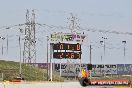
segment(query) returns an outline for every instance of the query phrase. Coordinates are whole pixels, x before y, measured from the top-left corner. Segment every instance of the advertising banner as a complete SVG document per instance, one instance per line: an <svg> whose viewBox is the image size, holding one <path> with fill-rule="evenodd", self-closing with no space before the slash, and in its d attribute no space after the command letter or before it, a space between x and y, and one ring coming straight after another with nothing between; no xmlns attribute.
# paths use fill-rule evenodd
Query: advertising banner
<svg viewBox="0 0 132 88"><path fill-rule="evenodd" d="M117 65L115 64L105 64L105 74L117 74Z"/></svg>
<svg viewBox="0 0 132 88"><path fill-rule="evenodd" d="M80 68L80 64L70 64L62 63L61 66L61 75L64 76L78 76L79 73L81 68ZM54 71L59 73L60 71L60 64L54 64L55 66L54 67ZM82 67L86 68L87 66L87 64L82 64L81 67Z"/></svg>
<svg viewBox="0 0 132 88"><path fill-rule="evenodd" d="M117 74L122 75L132 75L132 64L117 64Z"/></svg>
<svg viewBox="0 0 132 88"><path fill-rule="evenodd" d="M51 34L50 37L50 41L51 43L64 42L69 42L71 41L74 42L72 41L80 43L83 42L83 41L85 37L84 32L83 34L79 33L67 33L59 32L55 32Z"/></svg>
<svg viewBox="0 0 132 88"><path fill-rule="evenodd" d="M104 64L106 65L102 64L95 64L97 65L93 65L92 74L94 76L100 76L106 74L117 74L117 65L115 64Z"/></svg>
<svg viewBox="0 0 132 88"><path fill-rule="evenodd" d="M114 74L123 75L132 75L132 64L104 64L106 65L102 64L94 64L93 66L92 64L92 69L91 73L92 71L92 76L101 76L105 74L108 75ZM62 76L78 76L79 73L82 67L86 69L87 68L87 64L81 64L81 66L80 68L80 64L66 63L61 63L61 72ZM32 63L34 66L42 69L47 69L48 65L47 63ZM54 63L53 66L53 71L59 73L60 73L60 64L58 63Z"/></svg>
<svg viewBox="0 0 132 88"><path fill-rule="evenodd" d="M124 64L117 64L117 74L120 75L124 75Z"/></svg>
<svg viewBox="0 0 132 88"><path fill-rule="evenodd" d="M101 64L95 64L97 65L92 65L92 72L91 70L92 74L91 72L92 76L100 76L106 74L117 74L117 65L115 64L105 64L107 65ZM61 65L61 72L62 76L77 76L79 73L81 68L84 67L86 70L87 68L87 64L82 64L80 69L80 64L68 64L64 63L62 64ZM55 72L60 72L60 64L55 64L54 68Z"/></svg>

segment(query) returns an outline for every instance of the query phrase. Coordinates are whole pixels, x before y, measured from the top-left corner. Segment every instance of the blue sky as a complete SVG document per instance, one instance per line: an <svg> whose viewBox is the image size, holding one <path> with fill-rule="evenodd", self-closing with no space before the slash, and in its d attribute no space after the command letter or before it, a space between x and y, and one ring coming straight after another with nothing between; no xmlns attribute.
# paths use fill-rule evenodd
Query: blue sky
<svg viewBox="0 0 132 88"><path fill-rule="evenodd" d="M79 23L81 27L86 28L93 28L97 30L101 29L104 30L111 30L125 32L132 32L132 24L131 26L132 20L132 10L131 12L132 6L132 0L0 0L0 13L1 11L0 20L0 27L23 23L25 22L25 18L26 10L29 9L30 11L35 8L36 17L36 21L39 23L58 26L59 25L64 26L68 26L68 22L67 18L70 17L70 13L72 13L79 19ZM104 33L94 32L88 31L90 32L84 31L87 36L87 38L84 43L83 50L82 58L82 62L86 62L89 58L89 47L85 47L90 45L88 44L92 44L92 62L95 63L131 63L131 59L132 55L131 56L132 46L131 48L132 42L131 37L132 35L124 35L116 34ZM6 58L6 60L13 60L18 61L19 55L16 55L16 51L19 54L17 51L18 49L17 44L15 40L17 40L17 37L13 37L15 38L10 39L11 41L9 46L15 47L13 48L9 48L9 54L0 55L2 60L2 58ZM46 28L46 32L44 31L40 34L45 33L42 35L43 39L41 43L39 41L38 45L39 46L39 44L44 46L38 47L39 54L37 55L38 57L37 61L40 62L44 61L43 62L47 61L43 58L46 58L46 51L45 51L41 49L46 47L45 41L46 43L46 39L44 35L49 34L48 30L51 30ZM99 43L102 40L101 37L105 37L109 38L106 41L106 46L109 48L106 48L106 54L103 58L103 62L100 61L101 54L103 54L103 51ZM12 28L15 30L9 30L8 32L2 31L1 30L0 36L5 36L7 32L10 35L16 35L17 28ZM123 41L124 40L128 41L127 42L126 49L126 55L124 59L123 55L123 46L121 41ZM109 49L110 47L114 47L113 49ZM45 29L41 27L40 27L39 29ZM13 50L15 52L10 52ZM60 30L56 30L54 31L58 31Z"/></svg>

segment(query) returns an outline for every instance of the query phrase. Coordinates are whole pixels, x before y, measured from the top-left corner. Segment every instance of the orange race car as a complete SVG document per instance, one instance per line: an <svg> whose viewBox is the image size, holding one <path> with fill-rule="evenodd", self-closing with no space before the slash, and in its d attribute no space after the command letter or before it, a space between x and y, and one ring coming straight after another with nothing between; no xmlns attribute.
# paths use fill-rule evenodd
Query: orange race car
<svg viewBox="0 0 132 88"><path fill-rule="evenodd" d="M24 81L24 78L20 77L17 77L11 80L8 81L12 82L20 82Z"/></svg>

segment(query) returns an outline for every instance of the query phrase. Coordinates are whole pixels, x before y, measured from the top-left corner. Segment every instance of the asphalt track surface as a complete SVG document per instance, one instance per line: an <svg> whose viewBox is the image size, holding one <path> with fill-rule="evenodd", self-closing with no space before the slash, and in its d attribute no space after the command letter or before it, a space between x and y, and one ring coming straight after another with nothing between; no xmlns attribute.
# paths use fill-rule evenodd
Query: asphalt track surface
<svg viewBox="0 0 132 88"><path fill-rule="evenodd" d="M114 88L112 87L101 87L93 86L83 87L78 83L80 82L30 82L16 83L11 83L7 82L9 83L0 83L0 88Z"/></svg>

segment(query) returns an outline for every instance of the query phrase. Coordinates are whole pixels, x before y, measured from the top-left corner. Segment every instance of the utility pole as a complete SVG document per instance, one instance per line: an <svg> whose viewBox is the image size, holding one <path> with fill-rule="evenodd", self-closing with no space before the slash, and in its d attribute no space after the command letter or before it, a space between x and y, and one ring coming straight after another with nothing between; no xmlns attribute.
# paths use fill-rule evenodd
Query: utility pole
<svg viewBox="0 0 132 88"><path fill-rule="evenodd" d="M49 78L48 79L49 73L49 69L48 56L48 43L49 37L47 35L47 82Z"/></svg>
<svg viewBox="0 0 132 88"><path fill-rule="evenodd" d="M91 49L92 49L90 44L90 65L91 63L91 58L92 60L91 55ZM91 75L91 69L90 72L90 80L92 76Z"/></svg>
<svg viewBox="0 0 132 88"><path fill-rule="evenodd" d="M20 77L22 76L22 66L21 66L21 37L20 36L21 36L21 33L19 33L19 48L20 48L20 70L19 70L19 75L20 75ZM21 29L20 29L21 30ZM20 32L21 32L21 31Z"/></svg>
<svg viewBox="0 0 132 88"><path fill-rule="evenodd" d="M8 53L8 33L7 36L7 44L6 42L7 46L7 55Z"/></svg>

